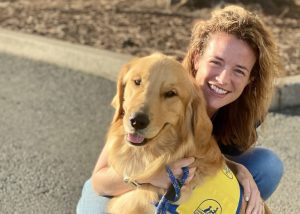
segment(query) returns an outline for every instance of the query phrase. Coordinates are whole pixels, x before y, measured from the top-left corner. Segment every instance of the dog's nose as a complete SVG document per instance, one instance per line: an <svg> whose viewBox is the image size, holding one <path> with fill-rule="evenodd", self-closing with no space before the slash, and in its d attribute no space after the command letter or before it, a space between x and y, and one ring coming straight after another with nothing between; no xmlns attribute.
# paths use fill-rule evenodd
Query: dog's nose
<svg viewBox="0 0 300 214"><path fill-rule="evenodd" d="M147 127L149 123L150 122L147 114L143 113L137 113L133 114L130 118L130 122L132 127L136 129L143 129Z"/></svg>

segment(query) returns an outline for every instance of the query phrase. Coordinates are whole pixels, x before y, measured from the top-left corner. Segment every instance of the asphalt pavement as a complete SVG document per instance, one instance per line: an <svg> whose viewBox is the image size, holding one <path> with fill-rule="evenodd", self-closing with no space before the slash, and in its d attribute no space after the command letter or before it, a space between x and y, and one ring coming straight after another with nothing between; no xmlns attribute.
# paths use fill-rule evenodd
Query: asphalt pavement
<svg viewBox="0 0 300 214"><path fill-rule="evenodd" d="M103 143L106 129L110 121L112 110L110 102L115 90L114 83L103 78L94 76L44 63L37 62L8 55L0 54L0 151L0 214L25 213L75 213L75 206L80 194L83 182L89 177Z"/></svg>
<svg viewBox="0 0 300 214"><path fill-rule="evenodd" d="M109 125L113 112L110 102L115 92L115 82L110 78L93 73L89 73L52 62L39 61L22 57L9 53L0 53L0 197L0 213L6 214L17 213L36 213L40 214L57 213L61 214L74 213L83 183L90 175L105 139L105 134ZM268 118L263 129L259 131L259 143L274 150L284 162L285 168L285 174L277 190L267 202L275 214L296 213L300 210L300 189L300 154L300 107L290 106L268 114Z"/></svg>

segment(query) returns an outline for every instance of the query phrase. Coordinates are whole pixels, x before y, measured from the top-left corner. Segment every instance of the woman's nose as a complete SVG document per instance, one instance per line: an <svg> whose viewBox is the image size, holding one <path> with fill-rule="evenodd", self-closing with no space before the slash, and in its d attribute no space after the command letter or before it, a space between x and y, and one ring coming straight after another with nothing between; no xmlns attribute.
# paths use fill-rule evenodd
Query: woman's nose
<svg viewBox="0 0 300 214"><path fill-rule="evenodd" d="M227 69L223 69L216 77L216 80L221 84L226 84L230 82L230 73Z"/></svg>

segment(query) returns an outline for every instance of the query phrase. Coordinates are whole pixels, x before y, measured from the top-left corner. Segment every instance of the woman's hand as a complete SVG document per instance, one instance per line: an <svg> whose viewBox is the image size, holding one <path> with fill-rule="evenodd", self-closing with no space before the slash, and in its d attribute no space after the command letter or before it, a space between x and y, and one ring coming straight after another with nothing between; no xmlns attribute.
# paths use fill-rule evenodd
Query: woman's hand
<svg viewBox="0 0 300 214"><path fill-rule="evenodd" d="M249 172L247 168L240 164L238 166L238 170L236 176L238 180L243 187L244 191L244 198L247 203L246 210L246 214L264 214L264 205L260 195L260 193L251 173Z"/></svg>
<svg viewBox="0 0 300 214"><path fill-rule="evenodd" d="M226 161L229 167L235 174L239 182L243 187L244 191L244 198L247 203L246 210L246 214L263 214L265 213L264 208L264 204L261 198L259 190L253 178L253 177L246 167L242 165L229 160Z"/></svg>
<svg viewBox="0 0 300 214"><path fill-rule="evenodd" d="M162 171L152 176L145 181L140 181L138 182L145 183L149 183L157 187L163 188L166 189L170 186L170 180L166 170L164 168ZM189 158L185 158L174 162L170 164L169 165L169 166L173 173L176 178L177 176L177 178L182 176L182 167L189 167L195 160L195 158L191 157ZM189 175L185 183L185 184L189 183L192 179L196 170L195 166L191 168L189 168Z"/></svg>

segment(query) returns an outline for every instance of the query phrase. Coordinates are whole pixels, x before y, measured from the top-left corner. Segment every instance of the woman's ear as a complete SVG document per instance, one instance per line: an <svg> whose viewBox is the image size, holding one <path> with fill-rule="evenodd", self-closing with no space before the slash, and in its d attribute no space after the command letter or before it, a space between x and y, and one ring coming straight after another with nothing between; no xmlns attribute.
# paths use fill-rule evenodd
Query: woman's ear
<svg viewBox="0 0 300 214"><path fill-rule="evenodd" d="M192 56L192 73L195 78L196 76L196 74L199 68L199 59L200 55L199 52L194 52Z"/></svg>
<svg viewBox="0 0 300 214"><path fill-rule="evenodd" d="M247 84L248 85L253 82L254 82L255 78L254 76L250 76L248 81Z"/></svg>

